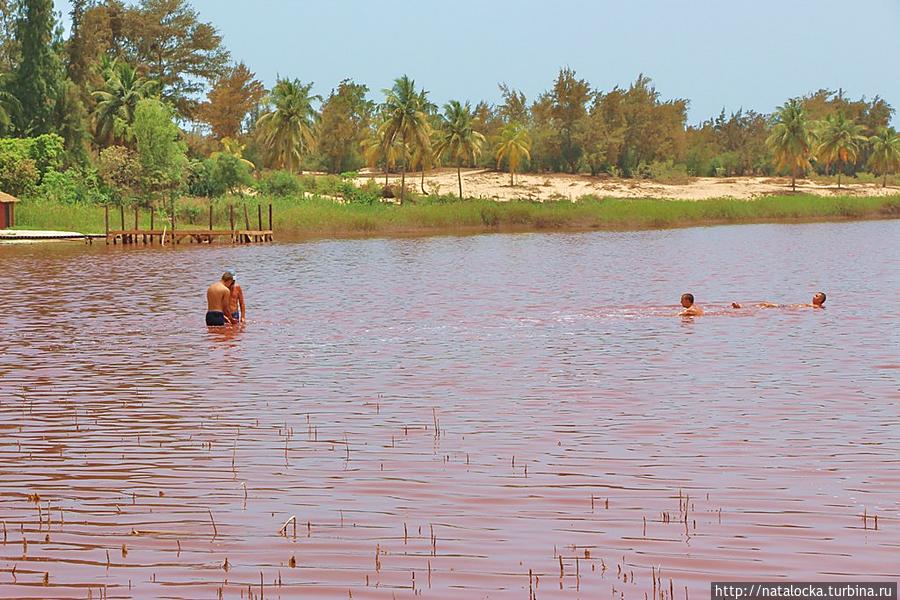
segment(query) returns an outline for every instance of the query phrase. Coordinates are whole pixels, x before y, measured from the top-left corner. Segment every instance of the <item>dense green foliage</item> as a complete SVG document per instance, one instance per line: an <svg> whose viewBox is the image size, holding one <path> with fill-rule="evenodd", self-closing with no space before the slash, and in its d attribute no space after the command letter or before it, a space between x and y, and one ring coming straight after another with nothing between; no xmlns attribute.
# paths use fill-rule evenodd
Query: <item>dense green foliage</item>
<svg viewBox="0 0 900 600"><path fill-rule="evenodd" d="M188 0L72 0L70 33L65 39L50 0L0 0L0 135L16 137L0 139L0 190L60 203L171 201L182 193L214 198L228 194L259 193L281 197L318 193L353 204L372 205L380 196L406 198L426 191L425 172L444 165L457 168L459 197L465 196L460 168L472 166L509 171L511 187L518 172L563 172L681 182L697 176L791 175L792 183L805 175L817 175L841 185L844 177L870 177L869 169L885 186L900 169L900 136L889 126L894 110L883 98L853 100L827 89L789 100L770 115L741 110L692 125L687 123L687 98L666 98L643 73L628 86L601 90L569 68L560 69L545 91L532 98L502 83L499 103L448 101L441 110L429 100L429 92L403 74L376 99L365 85L344 79L324 99L313 93L313 84L284 76L269 91L245 64L232 60L215 25L202 21ZM365 165L385 173L385 184L355 188L349 178L331 177L312 179L295 176L311 169L335 174L358 170ZM388 173L400 172L400 187L388 185ZM418 185L406 186L409 171L418 171Z"/></svg>
<svg viewBox="0 0 900 600"><path fill-rule="evenodd" d="M55 105L60 94L62 79L62 67L60 59L52 47L54 23L53 6L52 0L22 0L16 37L21 46L21 54L15 73L13 92L20 105L18 131L25 134L33 135L53 132Z"/></svg>
<svg viewBox="0 0 900 600"><path fill-rule="evenodd" d="M64 153L64 140L56 134L44 134L34 138L10 138L0 139L0 189L14 195L23 195L33 191L46 175L61 167Z"/></svg>
<svg viewBox="0 0 900 600"><path fill-rule="evenodd" d="M157 194L174 190L180 185L187 161L186 156L186 146L179 138L179 131L172 119L172 112L168 105L159 100L145 99L138 102L135 110L134 123L132 128L137 150L137 157L141 173L141 185L146 199L151 202Z"/></svg>

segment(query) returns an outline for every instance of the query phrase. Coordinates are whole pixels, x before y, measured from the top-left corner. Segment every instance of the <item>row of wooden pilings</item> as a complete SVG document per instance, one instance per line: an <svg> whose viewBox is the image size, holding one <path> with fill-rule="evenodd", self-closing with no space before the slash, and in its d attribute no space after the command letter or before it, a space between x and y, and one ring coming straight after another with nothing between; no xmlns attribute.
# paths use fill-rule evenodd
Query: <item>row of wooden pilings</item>
<svg viewBox="0 0 900 600"><path fill-rule="evenodd" d="M245 229L237 229L234 205L229 205L229 230L214 230L214 210L211 204L209 208L209 230L177 229L174 211L170 216L169 222L161 230L156 227L154 210L150 210L149 229L140 229L140 207L134 207L134 229L126 229L124 205L119 207L121 229L117 230L110 229L109 205L105 207L105 225L106 243L134 244L139 242L152 244L157 241L164 245L168 239L175 245L185 240L198 243L212 243L215 238L230 238L232 243L243 243L266 242L273 240L273 207L271 202L268 206L268 229L263 229L263 208L261 204L257 205L258 229L251 229L250 218L247 204L243 205Z"/></svg>

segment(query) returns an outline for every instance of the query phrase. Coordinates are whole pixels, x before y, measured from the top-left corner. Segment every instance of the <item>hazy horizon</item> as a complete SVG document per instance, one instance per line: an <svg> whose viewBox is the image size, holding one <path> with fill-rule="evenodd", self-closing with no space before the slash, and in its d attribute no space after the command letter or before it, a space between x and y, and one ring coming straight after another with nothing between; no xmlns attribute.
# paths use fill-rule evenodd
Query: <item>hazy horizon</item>
<svg viewBox="0 0 900 600"><path fill-rule="evenodd" d="M767 114L787 99L824 88L843 91L851 99L881 97L896 107L900 106L900 79L891 73L890 57L900 56L900 4L892 0L861 0L850 11L838 0L796 0L788 8L773 0L758 0L751 9L726 8L711 0L694 0L688 9L660 0L640 0L630 3L568 1L549 12L538 0L523 0L513 6L461 0L435 14L408 0L387 0L378 4L353 0L327 5L281 0L260 0L249 14L246 4L228 0L190 0L202 19L217 27L234 61L243 61L268 88L278 75L314 82L314 92L325 96L346 77L368 86L374 99L400 75L409 74L439 105L451 99L496 102L500 99L498 84L504 82L524 92L530 102L550 87L560 67L569 66L599 90L628 86L641 73L651 77L662 98L688 98L688 123L696 124L720 113L746 108ZM852 49L828 39L830 33L842 39L853 33L860 41ZM68 21L69 0L53 0Z"/></svg>

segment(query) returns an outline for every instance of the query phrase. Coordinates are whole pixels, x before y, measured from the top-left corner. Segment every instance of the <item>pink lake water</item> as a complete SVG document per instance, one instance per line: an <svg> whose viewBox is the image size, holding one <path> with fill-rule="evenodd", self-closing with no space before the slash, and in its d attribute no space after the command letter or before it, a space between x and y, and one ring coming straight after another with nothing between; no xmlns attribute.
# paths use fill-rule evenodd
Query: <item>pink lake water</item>
<svg viewBox="0 0 900 600"><path fill-rule="evenodd" d="M221 245L161 249L51 244L0 246L2 305L0 318L0 598L599 598L681 600L708 597L710 580L896 580L900 568L900 220L856 223L698 228L660 231L498 235L296 242L240 247ZM227 266L236 268L247 299L249 323L242 329L210 332L203 324L206 288ZM825 310L726 308L731 301L807 302L820 289L829 293ZM680 294L690 290L708 315L690 320L674 316Z"/></svg>

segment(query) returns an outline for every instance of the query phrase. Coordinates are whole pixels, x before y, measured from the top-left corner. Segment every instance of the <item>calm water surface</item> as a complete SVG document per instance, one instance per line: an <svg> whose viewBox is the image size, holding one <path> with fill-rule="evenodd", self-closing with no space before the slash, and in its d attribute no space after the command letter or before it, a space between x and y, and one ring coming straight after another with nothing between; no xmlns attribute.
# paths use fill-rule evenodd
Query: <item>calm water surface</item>
<svg viewBox="0 0 900 600"><path fill-rule="evenodd" d="M684 600L706 596L710 579L896 579L900 565L900 220L843 224L741 226L624 233L534 234L306 242L247 247L113 248L67 244L1 246L2 307L0 317L0 598L599 598ZM205 287L232 265L247 296L249 323L241 330L210 332L203 325ZM819 288L828 292L827 310L726 310L731 301L807 302ZM672 316L683 291L692 291L709 314L692 320Z"/></svg>

